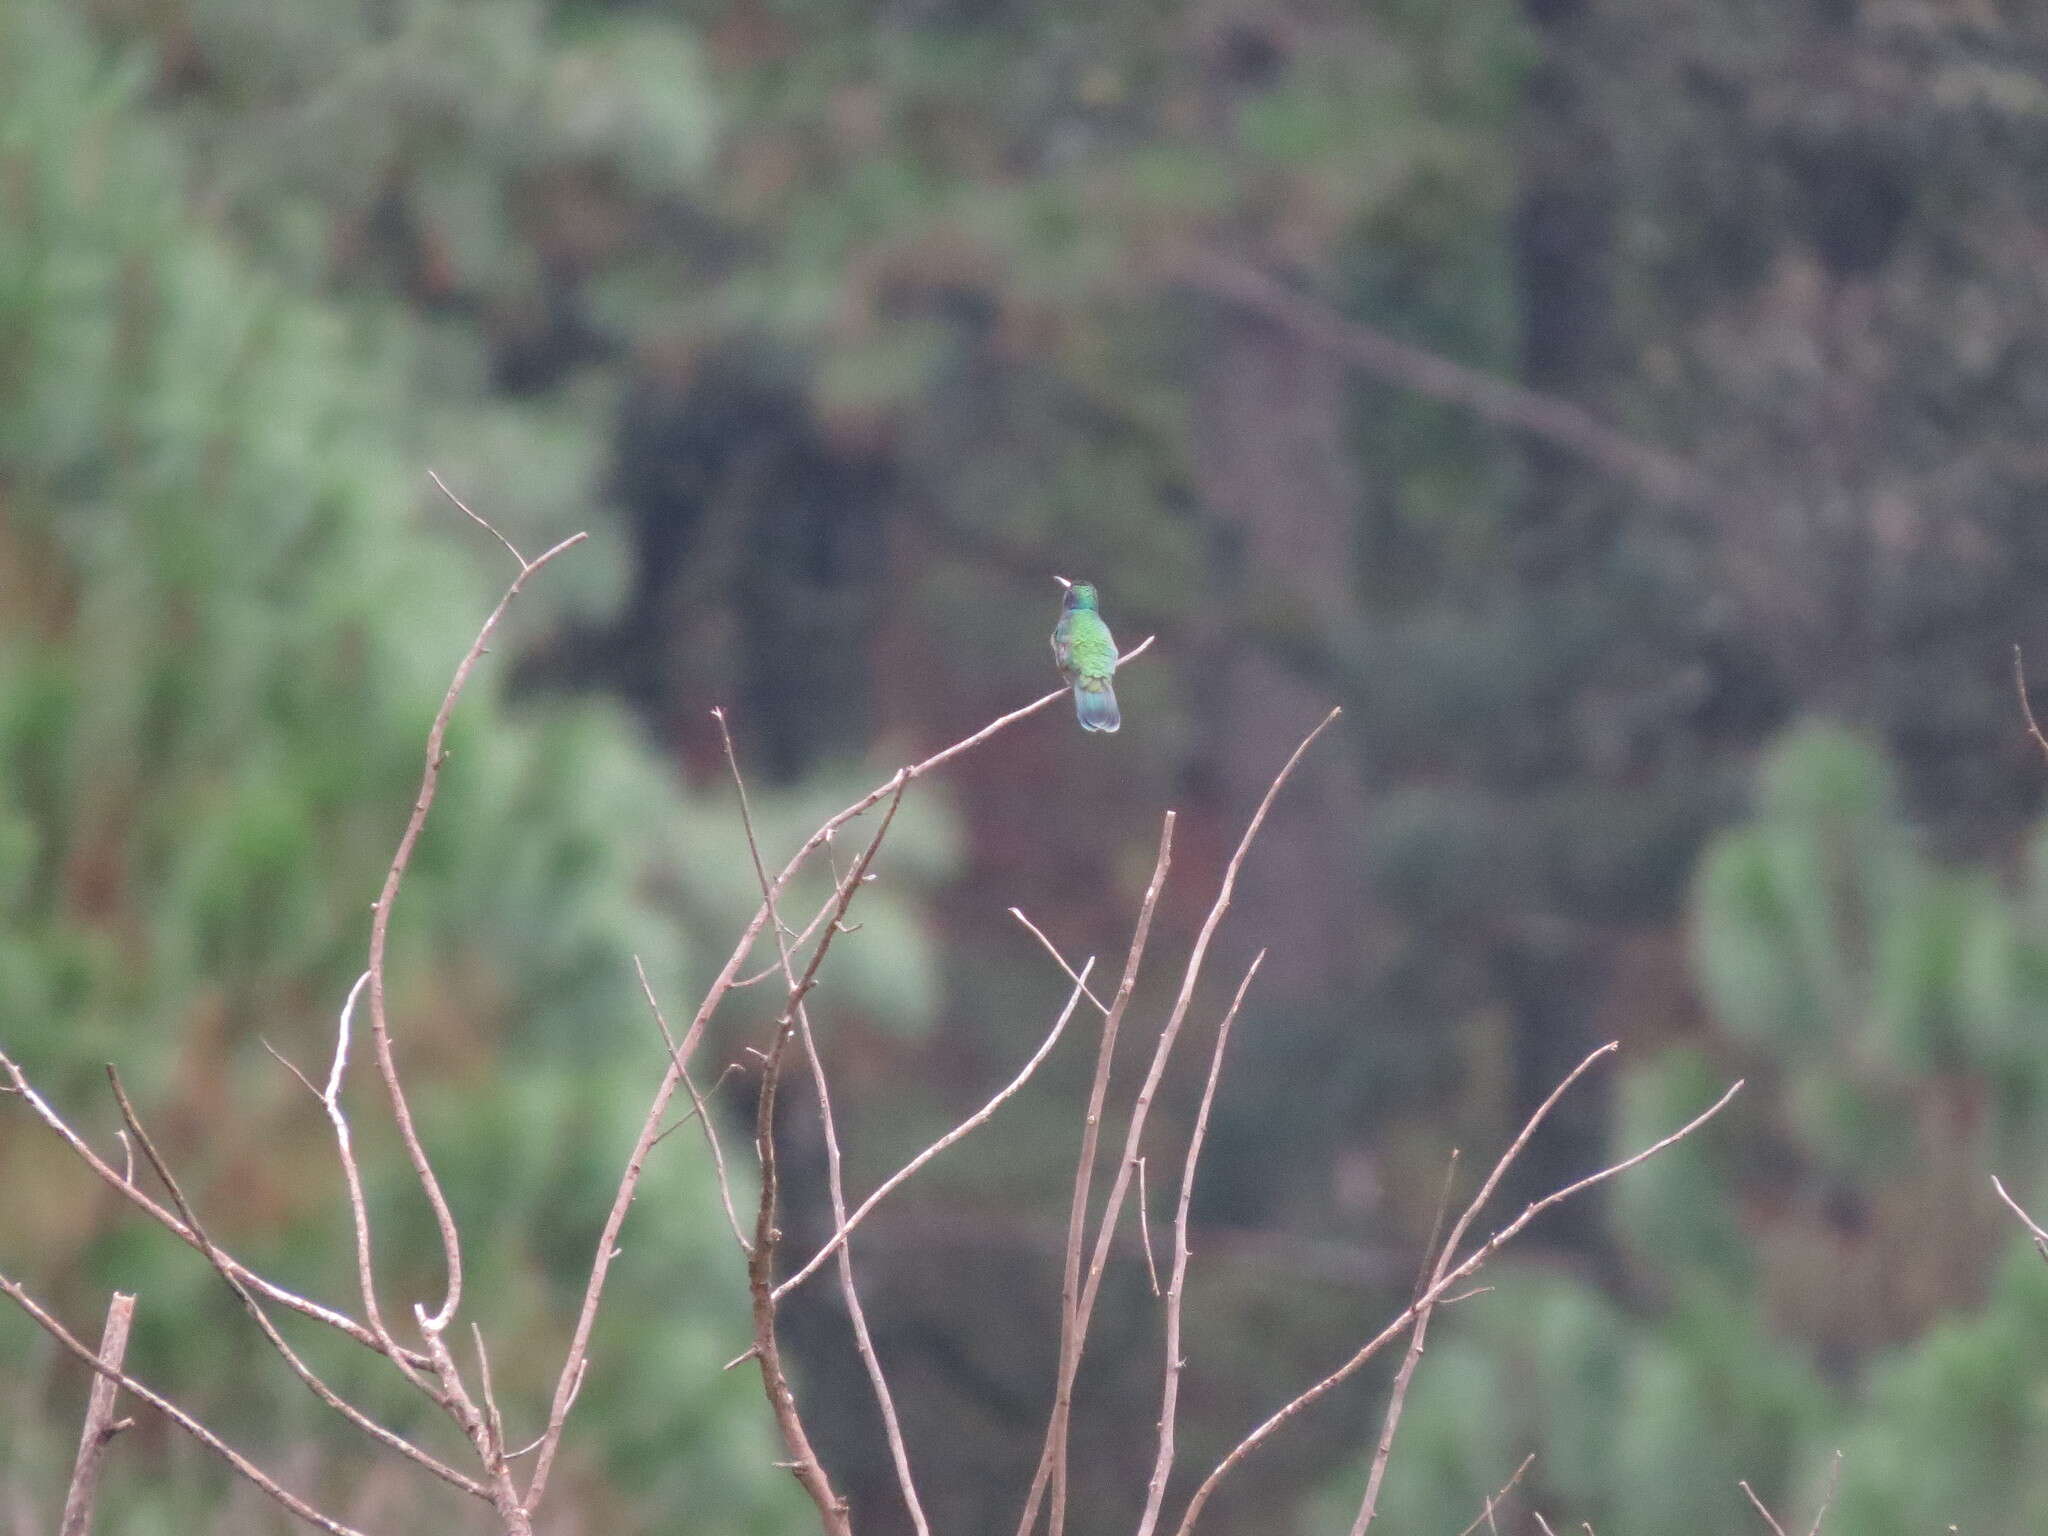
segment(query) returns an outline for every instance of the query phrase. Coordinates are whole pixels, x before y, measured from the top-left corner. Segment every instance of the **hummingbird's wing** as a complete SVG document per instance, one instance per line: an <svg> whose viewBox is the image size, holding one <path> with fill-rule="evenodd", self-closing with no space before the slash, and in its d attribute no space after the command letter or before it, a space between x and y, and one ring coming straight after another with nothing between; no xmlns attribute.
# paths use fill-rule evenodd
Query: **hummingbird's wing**
<svg viewBox="0 0 2048 1536"><path fill-rule="evenodd" d="M1052 632L1051 645L1057 668L1065 679L1072 681L1072 666L1070 646L1070 623L1068 615L1063 614Z"/></svg>

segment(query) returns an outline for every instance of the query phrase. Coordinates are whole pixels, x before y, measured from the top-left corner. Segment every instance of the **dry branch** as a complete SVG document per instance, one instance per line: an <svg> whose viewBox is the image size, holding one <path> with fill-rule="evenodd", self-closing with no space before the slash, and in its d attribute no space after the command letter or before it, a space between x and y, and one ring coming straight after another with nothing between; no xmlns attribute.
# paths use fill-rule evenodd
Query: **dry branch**
<svg viewBox="0 0 2048 1536"><path fill-rule="evenodd" d="M1035 923L1019 908L1013 906L1008 909L1011 915L1036 938L1071 981L1078 981L1082 979L1053 943ZM1100 1013L1106 1016L1109 1010L1092 992L1084 989L1084 994Z"/></svg>
<svg viewBox="0 0 2048 1536"><path fill-rule="evenodd" d="M1155 866L1142 901L1121 981L1111 1007L1107 1010L1085 1117L1068 1222L1061 1299L1061 1328L1054 1405L1041 1458L1018 1528L1018 1536L1029 1536L1050 1474L1056 1439L1062 1439L1081 1347L1081 1256L1101 1119L1106 1099L1116 1038L1141 966L1157 901L1170 867L1175 813L1168 810L1163 820Z"/></svg>
<svg viewBox="0 0 2048 1536"><path fill-rule="evenodd" d="M2024 669L2023 656L2019 643L2014 644L2014 672L2015 684L2028 733L2037 746L2048 756L2048 736L2044 736L2032 709Z"/></svg>
<svg viewBox="0 0 2048 1536"><path fill-rule="evenodd" d="M1809 1529L1808 1536L1820 1536L1825 1521L1839 1487L1843 1454L1838 1448L1832 1456L1829 1477L1813 1521Z"/></svg>
<svg viewBox="0 0 2048 1536"><path fill-rule="evenodd" d="M185 1222L198 1237L202 1252L243 1306L266 1339L296 1376L322 1401L370 1437L464 1491L487 1501L492 1497L485 1486L444 1463L377 1422L333 1391L292 1349L248 1287L228 1267L179 1186L168 1165L145 1130L112 1064L105 1069L124 1124L173 1200Z"/></svg>
<svg viewBox="0 0 2048 1536"><path fill-rule="evenodd" d="M2048 1230L2044 1230L2014 1199L2007 1191L1998 1177L1991 1176L1992 1185L1999 1198L2025 1226L2037 1249L2044 1258L2048 1260Z"/></svg>
<svg viewBox="0 0 2048 1536"><path fill-rule="evenodd" d="M1429 1288L1340 1366L1268 1417L1225 1456L1197 1488L1175 1534L1188 1536L1207 1502L1223 1479L1281 1426L1361 1369L1389 1342L1403 1333L1423 1310L1445 1302L1452 1287L1479 1269L1544 1211L1638 1165L1690 1135L1716 1116L1743 1087L1739 1079L1702 1113L1648 1147L1531 1202L1523 1211L1451 1268L1441 1271ZM1468 1220L1477 1213L1561 1093L1595 1062L1617 1048L1609 1043L1589 1055L1541 1105L1500 1160L1445 1247L1451 1253Z"/></svg>
<svg viewBox="0 0 2048 1536"><path fill-rule="evenodd" d="M9 1088L103 1182L178 1238L203 1254L207 1250L198 1235L174 1213L147 1195L132 1179L132 1162L126 1174L115 1171L38 1093L15 1062L0 1051L0 1070L9 1078ZM364 1347L381 1354L390 1352L373 1331L340 1311L311 1300L272 1282L217 1248L216 1252L236 1277L271 1300L335 1329ZM400 1350L398 1354L414 1365L425 1366L426 1357L416 1352Z"/></svg>
<svg viewBox="0 0 2048 1536"><path fill-rule="evenodd" d="M1219 1027L1208 1072L1185 1157L1174 1223L1174 1252L1166 1294L1165 1341L1161 1408L1158 1424L1158 1444L1138 1536L1151 1536L1157 1523L1174 1460L1179 1385L1185 1363L1181 1351L1185 1285L1190 1255L1188 1235L1192 1194L1203 1143L1231 1030L1251 983L1267 953L1261 949L1248 968ZM1150 1263L1150 1238L1146 1238L1147 1259ZM1141 1185L1141 1217L1144 1209Z"/></svg>
<svg viewBox="0 0 2048 1536"><path fill-rule="evenodd" d="M1782 1525L1751 1487L1747 1481L1739 1481L1738 1486L1775 1536L1788 1536Z"/></svg>
<svg viewBox="0 0 2048 1536"><path fill-rule="evenodd" d="M738 797L744 834L777 948L780 968L791 989L792 1006L815 1089L827 1153L828 1191L837 1230L844 1235L849 1227L844 1188L843 1159L825 1071L804 999L805 987L796 980L789 932L776 911L775 892L761 857L742 775L723 710L712 710ZM837 1266L844 1300L857 1347L877 1401L900 1490L918 1536L929 1536L929 1526L918 1495L894 1401L869 1329L853 1273L850 1240L842 1234L837 1243ZM847 888L813 959L812 975L834 935L847 930L842 923L848 904L887 828L886 819ZM774 1092L764 1073L763 1097ZM776 1048L779 1052L787 1035L778 1034ZM775 1293L770 1291L771 1331ZM891 816L903 793L899 785ZM765 1132L772 1143L772 1119Z"/></svg>
<svg viewBox="0 0 2048 1536"><path fill-rule="evenodd" d="M949 1130L885 1180L840 1224L831 1238L801 1268L775 1286L774 1297L778 1302L807 1279L846 1242L848 1236L887 1196L939 1154L991 1119L998 1108L1024 1086L1056 1045L1085 990L1085 981L1095 962L1091 956L1078 975L1075 988L1057 1018L1051 1030L1014 1078L973 1114Z"/></svg>
<svg viewBox="0 0 2048 1536"><path fill-rule="evenodd" d="M1819 1536L1838 1488L1843 1454L1837 1449L1831 1460L1829 1477L1807 1536ZM1738 1486L1775 1536L1789 1536L1781 1524L1745 1479L1738 1482Z"/></svg>
<svg viewBox="0 0 2048 1536"><path fill-rule="evenodd" d="M1147 1186L1147 1159L1139 1157L1137 1167L1138 1196L1137 1201L1140 1230L1140 1239L1149 1284L1154 1297L1161 1297L1163 1293L1156 1265L1149 1221L1149 1194Z"/></svg>
<svg viewBox="0 0 2048 1536"><path fill-rule="evenodd" d="M754 1330L752 1353L759 1363L767 1396L790 1460L789 1467L818 1508L827 1536L851 1536L845 1500L835 1491L810 1442L781 1362L773 1287L773 1265L780 1234L775 1225L780 1173L774 1131L781 1070L797 1026L798 1012L833 941L845 913L897 811L909 782L906 770L893 779L894 793L873 839L839 888L833 917L801 978L792 977L786 1002L763 1066L756 1120L756 1148L761 1164L761 1191L748 1268ZM774 921L772 903L763 902L770 921Z"/></svg>
<svg viewBox="0 0 2048 1536"><path fill-rule="evenodd" d="M134 1294L115 1292L110 1301L97 1358L98 1373L93 1380L74 1467L60 1521L59 1536L88 1536L99 1479L109 1441L131 1421L115 1421L121 1371L136 1300Z"/></svg>
<svg viewBox="0 0 2048 1536"><path fill-rule="evenodd" d="M377 1301L368 1213L359 1166L354 1154L351 1132L341 1100L351 1039L353 1013L371 974L365 970L350 990L338 1017L335 1048L325 1089L315 1089L298 1069L273 1050L271 1054L288 1068L319 1100L332 1128L350 1210L359 1288L367 1323L381 1349L410 1383L445 1408L441 1393L420 1371L427 1361L411 1356L398 1345L384 1321Z"/></svg>
<svg viewBox="0 0 2048 1536"><path fill-rule="evenodd" d="M0 1289L66 1350L97 1372L142 1401L159 1410L256 1487L299 1518L337 1536L364 1536L354 1529L326 1515L283 1488L184 1409L122 1371L102 1363L96 1354L72 1335L54 1316L42 1308L20 1284L0 1273Z"/></svg>
<svg viewBox="0 0 2048 1536"><path fill-rule="evenodd" d="M458 699L504 613L536 571L589 536L576 533L528 562L497 531L452 495L436 476L435 482L463 512L497 536L518 561L521 568L461 659L429 729L421 785L373 910L368 962L372 1030L378 1067L403 1144L440 1233L447 1285L440 1309L422 1319L422 1328L431 1335L444 1331L459 1306L462 1286L460 1239L455 1221L414 1124L393 1055L385 995L385 966L391 911L436 794L445 760L444 738Z"/></svg>
<svg viewBox="0 0 2048 1536"><path fill-rule="evenodd" d="M590 1337L623 1224L633 1204L649 1151L660 1135L663 1117L681 1081L680 1067L689 1060L711 1018L738 983L740 971L770 917L764 901L741 934L672 1053L673 1058L656 1089L626 1163L598 1241L573 1333L556 1385L549 1420L526 1496L527 1508L535 1507L544 1491L564 1422L587 1360ZM805 862L839 828L893 792L977 746L1005 728L1039 712L1069 695L1061 687L1003 716L891 778L822 823L789 860L771 885L778 897ZM1154 642L1149 636L1119 659L1125 663L1145 653Z"/></svg>
<svg viewBox="0 0 2048 1536"><path fill-rule="evenodd" d="M1417 1312L1408 1350L1391 1386L1388 1403L1359 1512L1351 1530L1351 1536L1364 1536L1376 1513L1378 1497L1390 1459L1394 1437L1404 1408L1407 1393L1422 1355L1432 1311L1428 1306ZM1438 1241L1455 1182L1459 1153L1454 1147L1448 1162L1444 1183L1424 1253L1423 1265L1417 1280L1415 1299L1419 1302L1443 1268L1463 1231L1462 1226L1454 1231L1450 1240L1439 1250ZM1442 1305L1464 1297L1444 1297Z"/></svg>
<svg viewBox="0 0 2048 1536"><path fill-rule="evenodd" d="M1486 1500L1480 1516L1460 1532L1458 1536L1473 1536L1482 1523L1496 1530L1493 1517L1496 1507L1519 1482L1535 1459L1535 1452L1527 1454L1507 1482Z"/></svg>
<svg viewBox="0 0 2048 1536"><path fill-rule="evenodd" d="M1053 1423L1049 1428L1050 1536L1063 1536L1066 1494L1066 1444L1073 1380L1085 1343L1085 1339L1150 1108L1200 978L1209 945L1231 903L1238 874L1274 802L1307 750L1342 713L1333 708L1301 741L1273 779L1228 862L1215 900L1201 927L1184 968L1181 987L1156 1044L1147 1073L1134 1101L1123 1152L1099 1223L1085 1287L1081 1296L1074 1342L1055 1401ZM1036 1513L1028 1506L1023 1536Z"/></svg>
<svg viewBox="0 0 2048 1536"><path fill-rule="evenodd" d="M702 1121L708 1149L711 1155L723 1206L733 1235L743 1255L750 1253L750 1245L739 1224L721 1144L704 1096L700 1093L682 1061L675 1041L640 958L636 954L634 961L636 975L676 1072L693 1102L693 1115Z"/></svg>
<svg viewBox="0 0 2048 1536"><path fill-rule="evenodd" d="M1352 1526L1352 1536L1365 1536L1380 1502L1380 1487L1395 1446L1395 1431L1401 1427L1401 1414L1430 1330L1430 1317L1443 1293L1444 1270L1470 1227L1542 1122L1588 1068L1620 1047L1612 1039L1575 1066L1538 1106L1491 1171L1452 1229L1436 1259L1436 1266L1415 1296L1415 1327L1386 1399L1386 1415L1380 1424L1380 1441L1372 1452L1372 1468L1366 1477L1366 1490ZM1450 1176L1446 1176L1443 1194L1450 1195ZM1429 1246L1436 1250L1436 1233L1431 1232ZM1455 1154L1451 1171L1457 1171Z"/></svg>

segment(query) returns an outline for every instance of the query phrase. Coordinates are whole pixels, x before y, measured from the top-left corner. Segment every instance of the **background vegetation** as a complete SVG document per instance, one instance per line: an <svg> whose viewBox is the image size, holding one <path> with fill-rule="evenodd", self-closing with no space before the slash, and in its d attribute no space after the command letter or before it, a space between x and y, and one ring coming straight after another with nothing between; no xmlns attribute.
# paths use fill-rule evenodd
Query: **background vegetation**
<svg viewBox="0 0 2048 1536"><path fill-rule="evenodd" d="M1331 700L1347 715L1270 823L1223 939L1226 961L1268 944L1197 1192L1186 1460L1204 1466L1407 1291L1450 1147L1490 1148L1593 1042L1622 1038L1622 1075L1535 1147L1523 1194L1647 1139L1736 1072L1753 1088L1708 1136L1544 1226L1491 1293L1440 1318L1387 1484L1389 1529L1456 1532L1529 1449L1524 1502L1613 1536L1743 1529L1737 1477L1796 1512L1845 1452L1836 1521L1859 1534L2031 1531L2048 1460L2048 1276L1988 1196L1992 1170L2024 1197L2048 1179L2048 771L2017 720L2011 645L2046 658L2048 12L1998 0L1372 0L1369 4L897 0L12 0L0 34L0 1042L85 1125L112 1135L98 1064L118 1060L224 1239L312 1289L346 1289L325 1127L261 1045L314 1060L361 958L367 909L412 793L426 723L504 557L424 487L429 464L523 543L596 534L541 582L459 717L445 795L399 911L393 1006L476 1256L494 1337L558 1339L658 1055L629 956L680 995L752 900L706 709L729 706L777 847L887 769L1043 689L1055 572L1097 580L1122 638L1162 637L1122 685L1126 729L1105 741L1042 718L915 795L820 1007L859 1188L987 1093L1056 1008L1061 980L1004 912L1021 904L1071 953L1123 943L1163 803L1184 813L1161 941L1175 942L1276 761ZM1028 1479L1050 1375L1061 1189L1086 1053L1080 1051L871 1230L863 1286L943 1530L994 1529ZM746 1343L741 1288L695 1145L665 1142L608 1303L551 1530L806 1530L752 1385L717 1369ZM233 1300L189 1253L126 1219L0 1101L0 1259L85 1328L114 1284L143 1293L131 1363L379 1530L455 1518L409 1479L370 1477L284 1373L249 1369ZM1131 1251L1106 1286L1076 1442L1077 1530L1128 1525L1148 1454L1154 1301ZM1211 1506L1216 1532L1329 1529L1357 1487L1383 1378L1318 1413ZM1536 388L1689 465L1675 488L1360 365L1349 324ZM84 1385L12 1314L0 1318L0 1520L46 1528ZM869 1532L902 1520L858 1366L823 1290L789 1320L824 1454ZM102 1526L117 1533L271 1527L186 1447L147 1427L118 1454ZM797 1137L792 1231L824 1228L818 1148ZM548 1350L500 1365L502 1394L541 1392ZM431 1233L394 1183L384 1228Z"/></svg>

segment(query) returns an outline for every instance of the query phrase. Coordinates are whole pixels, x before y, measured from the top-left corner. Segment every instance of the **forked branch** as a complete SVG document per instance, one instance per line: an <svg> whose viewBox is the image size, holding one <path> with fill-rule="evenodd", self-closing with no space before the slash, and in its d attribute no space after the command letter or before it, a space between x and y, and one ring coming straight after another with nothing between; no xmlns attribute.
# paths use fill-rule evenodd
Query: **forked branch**
<svg viewBox="0 0 2048 1536"><path fill-rule="evenodd" d="M1361 1348L1327 1376L1291 1400L1243 1438L1207 1476L1192 1497L1175 1536L1188 1536L1218 1485L1255 1450L1295 1416L1356 1373L1392 1340L1402 1335L1423 1311L1444 1302L1450 1290L1484 1265L1543 1212L1642 1163L1689 1136L1714 1118L1744 1086L1739 1079L1702 1113L1648 1147L1531 1202L1524 1210L1456 1264L1438 1270L1429 1287ZM1493 1193L1504 1174L1563 1092L1597 1061L1617 1048L1611 1043L1592 1052L1537 1109L1470 1204L1446 1245L1446 1253L1455 1251L1455 1242Z"/></svg>
<svg viewBox="0 0 2048 1536"><path fill-rule="evenodd" d="M613 1202L599 1236L572 1337L557 1382L549 1418L526 1495L528 1509L538 1506L559 1445L561 1430L588 1358L589 1342L624 1222L633 1204L648 1155L661 1134L667 1108L681 1084L681 1074L713 1016L740 981L741 971L771 916L765 899L749 921L671 1052L671 1060L653 1096L615 1192ZM798 872L834 832L887 797L1021 721L1069 696L1064 686L1002 716L884 782L820 824L770 884L777 900ZM1125 663L1147 652L1154 642L1149 636L1119 659Z"/></svg>
<svg viewBox="0 0 2048 1536"><path fill-rule="evenodd" d="M39 1305L20 1284L0 1273L0 1292L8 1296L59 1344L88 1367L162 1413L257 1488L299 1518L335 1536L363 1536L360 1532L330 1517L283 1488L247 1458L229 1446L190 1413L120 1369L102 1362L96 1353L73 1336L54 1316Z"/></svg>
<svg viewBox="0 0 2048 1536"><path fill-rule="evenodd" d="M119 1391L118 1381L136 1302L134 1294L116 1292L111 1299L96 1362L103 1373L94 1376L73 1471L59 1525L59 1536L89 1536L98 1483L109 1442L132 1421L114 1419Z"/></svg>
<svg viewBox="0 0 2048 1536"><path fill-rule="evenodd" d="M415 1127L394 1058L386 1006L385 968L391 911L437 792L440 774L446 760L445 737L456 703L506 611L533 573L589 537L577 532L529 562L504 537L467 507L435 476L435 483L461 511L493 533L518 560L521 569L483 625L458 666L429 729L421 785L373 910L368 962L372 1030L378 1067L403 1144L440 1233L447 1284L440 1308L423 1319L424 1330L435 1335L445 1329L459 1306L462 1287L460 1240L455 1220Z"/></svg>
<svg viewBox="0 0 2048 1536"><path fill-rule="evenodd" d="M1070 1342L1063 1317L1063 1353L1046 1443L1019 1528L1019 1536L1028 1536L1036 1519L1040 1492L1050 1485L1050 1536L1063 1536L1067 1486L1066 1455L1073 1385L1121 1210L1134 1172L1149 1111L1200 978L1210 943L1231 903L1238 874L1272 806L1308 749L1342 713L1333 708L1302 740L1272 780L1231 857L1210 910L1201 927L1184 969L1180 989L1155 1047L1150 1067L1135 1098L1121 1158L1098 1227L1086 1281L1075 1306ZM1069 1256L1070 1270L1079 1255ZM1091 1101L1091 1117L1098 1111Z"/></svg>

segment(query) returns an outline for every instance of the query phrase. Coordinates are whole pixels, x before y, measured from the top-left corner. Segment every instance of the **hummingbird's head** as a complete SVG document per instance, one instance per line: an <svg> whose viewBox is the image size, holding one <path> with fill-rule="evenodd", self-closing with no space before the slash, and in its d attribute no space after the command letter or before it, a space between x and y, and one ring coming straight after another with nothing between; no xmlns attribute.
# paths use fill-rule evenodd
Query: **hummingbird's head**
<svg viewBox="0 0 2048 1536"><path fill-rule="evenodd" d="M1098 606L1098 596L1095 586L1086 582L1069 582L1066 578L1055 577L1066 589L1063 605L1065 611L1082 610L1095 611Z"/></svg>

